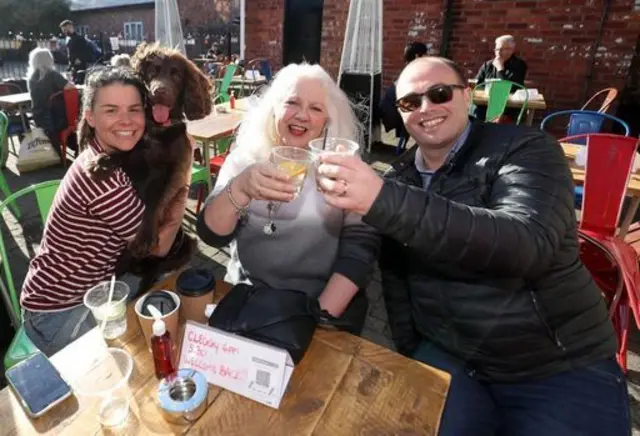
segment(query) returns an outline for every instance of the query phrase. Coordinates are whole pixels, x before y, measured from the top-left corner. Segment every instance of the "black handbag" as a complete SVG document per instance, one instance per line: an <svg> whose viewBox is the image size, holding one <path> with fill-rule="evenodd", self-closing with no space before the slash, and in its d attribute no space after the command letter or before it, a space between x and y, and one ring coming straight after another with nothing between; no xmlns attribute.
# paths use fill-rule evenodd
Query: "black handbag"
<svg viewBox="0 0 640 436"><path fill-rule="evenodd" d="M209 319L209 326L236 334L283 349L287 350L295 364L301 361L310 344L316 328L318 324L340 326L346 322L332 316L320 308L317 299L309 297L305 292L294 290L276 289L264 286L256 286L244 284L238 284L233 287L222 299Z"/></svg>

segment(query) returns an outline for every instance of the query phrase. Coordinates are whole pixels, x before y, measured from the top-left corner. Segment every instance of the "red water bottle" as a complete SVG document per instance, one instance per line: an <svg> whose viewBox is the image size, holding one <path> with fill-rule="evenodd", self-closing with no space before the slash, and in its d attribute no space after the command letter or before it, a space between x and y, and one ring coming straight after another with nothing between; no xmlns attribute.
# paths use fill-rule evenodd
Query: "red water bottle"
<svg viewBox="0 0 640 436"><path fill-rule="evenodd" d="M166 329L165 322L158 318L153 325L153 335L151 339L151 345L155 368L156 377L161 380L177 372L173 361L172 346L172 339L169 332Z"/></svg>
<svg viewBox="0 0 640 436"><path fill-rule="evenodd" d="M236 98L235 97L235 91L233 91L231 92L230 101L230 107L232 110L235 109Z"/></svg>

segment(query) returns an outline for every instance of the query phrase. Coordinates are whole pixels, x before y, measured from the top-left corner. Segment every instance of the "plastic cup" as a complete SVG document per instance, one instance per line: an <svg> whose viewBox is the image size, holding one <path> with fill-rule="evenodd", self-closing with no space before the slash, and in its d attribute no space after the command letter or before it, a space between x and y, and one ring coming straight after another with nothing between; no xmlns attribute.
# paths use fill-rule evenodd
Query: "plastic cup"
<svg viewBox="0 0 640 436"><path fill-rule="evenodd" d="M101 325L104 318L106 317L105 327L103 333L104 338L110 340L117 338L126 332L127 327L126 306L128 296L130 291L129 287L126 283L119 281L115 282L114 290L112 300L108 303L110 284L109 280L92 287L84 296L84 303L91 311L98 325Z"/></svg>
<svg viewBox="0 0 640 436"><path fill-rule="evenodd" d="M326 145L324 137L320 137L309 142L309 147L312 152L318 156L325 154L355 155L358 153L359 148L359 144L354 141L348 139L336 137L326 137Z"/></svg>
<svg viewBox="0 0 640 436"><path fill-rule="evenodd" d="M108 348L105 352L95 357L90 369L73 383L74 390L78 395L100 399L98 418L103 427L116 427L122 425L127 419L130 408L131 394L129 388L129 382L133 369L133 359L127 351L116 348Z"/></svg>
<svg viewBox="0 0 640 436"><path fill-rule="evenodd" d="M289 146L273 147L271 154L271 161L277 166L279 170L291 177L291 181L296 187L295 199L302 189L309 167L315 162L315 155L309 151L299 147Z"/></svg>
<svg viewBox="0 0 640 436"><path fill-rule="evenodd" d="M329 154L338 155L344 155L353 156L357 154L359 150L359 144L356 142L345 138L335 137L326 137L328 138L320 137L309 142L309 149L319 158L320 156ZM320 176L317 172L317 170L321 162L318 158L316 167L316 181L318 190L322 191L320 183L322 179L330 179L325 176Z"/></svg>

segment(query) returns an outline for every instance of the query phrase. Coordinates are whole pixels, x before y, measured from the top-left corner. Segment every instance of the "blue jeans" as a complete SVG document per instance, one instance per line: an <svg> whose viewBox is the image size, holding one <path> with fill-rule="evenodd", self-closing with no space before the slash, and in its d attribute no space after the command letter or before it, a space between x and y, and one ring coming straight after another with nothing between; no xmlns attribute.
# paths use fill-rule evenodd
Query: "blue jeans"
<svg viewBox="0 0 640 436"><path fill-rule="evenodd" d="M46 355L51 356L96 326L95 320L89 309L82 305L71 309L54 312L34 312L23 309L23 322L26 333L36 347ZM128 284L131 290L128 297L129 301L137 297L138 285L140 278L127 273L118 279Z"/></svg>
<svg viewBox="0 0 640 436"><path fill-rule="evenodd" d="M25 330L28 336L37 348L47 356L51 356L69 344L83 335L96 326L95 320L89 309L82 305L71 309L54 312L34 312L27 310L23 310L23 321Z"/></svg>
<svg viewBox="0 0 640 436"><path fill-rule="evenodd" d="M486 435L549 436L591 435L624 436L631 435L630 407L625 377L615 359L607 359L587 366L540 379L514 383L479 382L468 375L463 362L430 343L423 342L414 353L414 358L451 374L452 378L440 426L440 436Z"/></svg>

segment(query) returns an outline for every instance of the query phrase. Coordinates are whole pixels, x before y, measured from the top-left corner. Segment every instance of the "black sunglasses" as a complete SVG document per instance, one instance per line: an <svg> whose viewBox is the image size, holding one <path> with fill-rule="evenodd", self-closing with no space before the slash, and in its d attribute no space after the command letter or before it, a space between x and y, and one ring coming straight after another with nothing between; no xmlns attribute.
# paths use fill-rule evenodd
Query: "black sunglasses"
<svg viewBox="0 0 640 436"><path fill-rule="evenodd" d="M442 84L431 87L425 93L412 93L400 98L396 101L396 105L401 112L413 112L421 107L423 98L426 97L430 103L438 105L447 103L452 100L454 91L456 89L465 89L466 87L462 85L449 85Z"/></svg>

